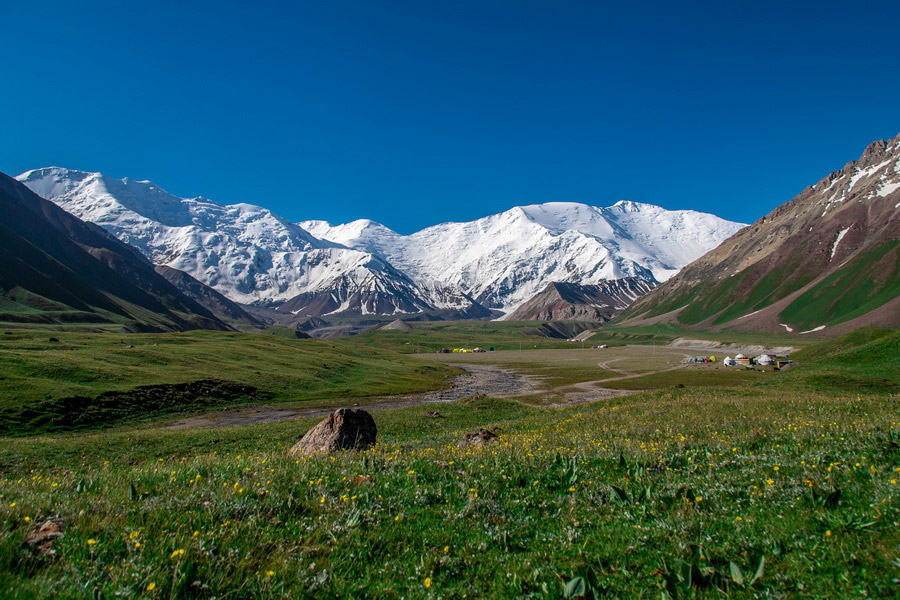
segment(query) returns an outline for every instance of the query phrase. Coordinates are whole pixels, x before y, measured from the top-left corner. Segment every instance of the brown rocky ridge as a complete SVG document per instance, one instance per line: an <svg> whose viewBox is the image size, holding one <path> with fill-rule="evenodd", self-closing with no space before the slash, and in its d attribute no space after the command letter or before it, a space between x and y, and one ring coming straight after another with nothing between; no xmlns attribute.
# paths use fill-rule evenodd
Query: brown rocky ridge
<svg viewBox="0 0 900 600"><path fill-rule="evenodd" d="M677 275L634 303L615 322L626 325L673 323L690 328L716 330L730 328L747 331L775 332L828 336L871 325L897 327L900 321L900 135L891 140L870 143L860 158L828 176L725 241L721 245L684 268Z"/></svg>
<svg viewBox="0 0 900 600"><path fill-rule="evenodd" d="M512 321L536 320L541 321L576 320L602 323L609 320L616 314L626 308L639 297L653 289L658 283L647 279L638 277L628 277L623 279L605 281L599 284L583 285L574 283L556 282L548 284L545 289L521 305L504 319Z"/></svg>

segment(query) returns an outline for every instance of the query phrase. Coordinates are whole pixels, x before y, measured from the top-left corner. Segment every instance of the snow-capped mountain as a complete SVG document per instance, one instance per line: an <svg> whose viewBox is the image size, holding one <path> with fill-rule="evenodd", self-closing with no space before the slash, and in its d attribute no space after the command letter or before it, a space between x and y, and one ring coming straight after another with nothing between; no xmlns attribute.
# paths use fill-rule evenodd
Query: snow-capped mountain
<svg viewBox="0 0 900 600"><path fill-rule="evenodd" d="M27 172L16 178L37 193L84 220L93 222L135 247L155 263L184 271L232 300L247 304L262 304L303 317L336 313L395 314L434 311L450 316L485 318L493 315L487 308L509 312L553 282L596 284L625 277L662 281L740 229L743 225L694 211L670 211L651 205L623 201L605 209L576 203L551 203L521 207L465 223L444 223L404 236L368 219L335 226L323 221L288 222L264 208L250 204L221 205L205 198L184 199L171 195L149 181L118 180L95 173L52 167Z"/></svg>
<svg viewBox="0 0 900 600"><path fill-rule="evenodd" d="M410 279L377 256L317 239L296 225L279 217L267 209L249 204L221 205L203 198L184 199L171 195L149 181L117 180L104 175L58 168L45 168L24 173L17 178L36 193L82 219L101 226L123 241L137 248L156 264L172 267L185 272L233 300L243 303L281 304L296 298L295 311L303 315L304 302L330 308L325 312L356 311L365 314L391 314L427 310L430 306Z"/></svg>
<svg viewBox="0 0 900 600"><path fill-rule="evenodd" d="M610 207L602 208L575 203L558 202L519 207L470 222L441 224L404 236L372 221L364 220L333 226L323 221L305 221L298 224L316 237L379 255L418 282L438 280L453 285L485 306L508 311L535 295L552 282L591 284L626 277L640 277L663 282L692 260L713 248L744 226L697 211L669 211L653 205L622 201Z"/></svg>

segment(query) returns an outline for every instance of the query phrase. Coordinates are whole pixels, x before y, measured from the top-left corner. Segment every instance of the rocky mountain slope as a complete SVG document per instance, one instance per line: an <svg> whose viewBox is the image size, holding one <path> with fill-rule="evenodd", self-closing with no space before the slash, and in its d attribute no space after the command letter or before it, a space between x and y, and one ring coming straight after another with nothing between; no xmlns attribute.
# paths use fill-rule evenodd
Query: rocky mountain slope
<svg viewBox="0 0 900 600"><path fill-rule="evenodd" d="M123 241L137 248L154 263L181 270L236 302L268 304L304 316L313 316L335 312L356 312L360 314L386 314L416 312L435 308L409 279L377 256L317 239L296 225L261 207L248 204L222 205L203 198L184 199L173 196L149 181L118 180L99 174L56 168L45 168L24 173L17 178L34 191L83 219L99 225Z"/></svg>
<svg viewBox="0 0 900 600"><path fill-rule="evenodd" d="M227 298L212 288L203 284L184 272L167 266L157 265L155 271L175 286L178 290L204 307L222 321L240 329L263 329L269 326L265 322L247 312L243 307Z"/></svg>
<svg viewBox="0 0 900 600"><path fill-rule="evenodd" d="M230 329L204 307L187 297L156 272L151 264L136 250L118 240L97 226L84 222L31 192L29 188L0 173L0 210L4 217L0 225L0 321L37 324L90 323L109 326L118 326L130 331L180 331L199 328Z"/></svg>
<svg viewBox="0 0 900 600"><path fill-rule="evenodd" d="M405 237L375 222L362 220L334 227L322 221L288 222L264 208L248 204L222 205L203 198L184 199L168 194L150 181L116 180L100 174L47 167L22 174L17 178L36 192L83 219L97 224L137 248L154 263L182 271L233 301L272 308L295 319L334 314L361 316L426 313L442 318L491 318L512 310L552 282L594 284L630 276L662 281L739 229L742 225L693 211L669 211L655 206L622 201L606 209L573 203L551 203L516 208L467 223L443 223Z"/></svg>
<svg viewBox="0 0 900 600"><path fill-rule="evenodd" d="M835 334L864 325L900 326L900 150L900 135L891 140L871 143L861 156L804 191L683 269L678 275L640 299L617 320L628 323L674 322L696 328L735 328L743 330Z"/></svg>
<svg viewBox="0 0 900 600"><path fill-rule="evenodd" d="M639 297L647 293L655 287L656 283L640 277L629 277L590 285L554 282L548 285L544 290L521 305L505 318L514 321L537 320L544 321L567 320L576 320L600 323L608 321L617 313L628 307Z"/></svg>
<svg viewBox="0 0 900 600"><path fill-rule="evenodd" d="M397 233L380 224L365 220L334 226L322 221L304 221L299 224L314 236L381 256L418 282L438 280L452 285L487 307L510 311L539 292L552 282L595 284L626 277L640 277L652 281L665 281L686 264L726 239L744 225L694 211L670 211L652 205L623 201L606 208L560 202L518 207L471 222L439 224L406 236Z"/></svg>

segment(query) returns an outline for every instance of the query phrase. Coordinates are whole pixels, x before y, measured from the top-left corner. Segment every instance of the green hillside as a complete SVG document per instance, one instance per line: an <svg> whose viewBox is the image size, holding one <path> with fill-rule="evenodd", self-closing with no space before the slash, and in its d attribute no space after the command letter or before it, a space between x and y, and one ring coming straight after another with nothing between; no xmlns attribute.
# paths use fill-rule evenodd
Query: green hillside
<svg viewBox="0 0 900 600"><path fill-rule="evenodd" d="M781 320L801 330L809 330L822 325L835 325L867 313L900 296L900 246L895 242L883 244L859 254L843 267L822 280L798 297L780 313Z"/></svg>
<svg viewBox="0 0 900 600"><path fill-rule="evenodd" d="M94 419L83 425L96 427L154 418L164 414L189 414L226 405L260 401L313 403L319 400L413 392L437 388L457 370L437 363L426 363L388 351L373 352L365 347L354 348L321 340L294 340L266 335L197 331L175 334L110 334L8 330L0 335L0 433L27 433L66 425L66 419L93 409ZM147 393L139 387L187 383L212 380L251 387L256 392L227 398L198 398L196 404L178 394L171 394L171 401L160 400L152 406L145 406ZM111 405L94 400L105 391L125 394Z"/></svg>

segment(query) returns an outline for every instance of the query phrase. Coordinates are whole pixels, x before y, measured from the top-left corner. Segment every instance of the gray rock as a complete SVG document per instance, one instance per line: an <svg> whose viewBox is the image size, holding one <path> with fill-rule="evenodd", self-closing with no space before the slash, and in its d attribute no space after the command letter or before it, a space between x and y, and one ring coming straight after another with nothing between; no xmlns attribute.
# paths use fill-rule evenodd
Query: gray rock
<svg viewBox="0 0 900 600"><path fill-rule="evenodd" d="M372 446L376 443L377 428L374 420L370 414L363 409L341 408L331 413L325 419L310 430L290 449L289 454L294 455L309 455L319 453L328 453L343 450L365 450Z"/></svg>

